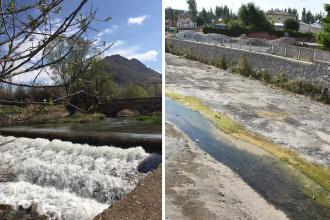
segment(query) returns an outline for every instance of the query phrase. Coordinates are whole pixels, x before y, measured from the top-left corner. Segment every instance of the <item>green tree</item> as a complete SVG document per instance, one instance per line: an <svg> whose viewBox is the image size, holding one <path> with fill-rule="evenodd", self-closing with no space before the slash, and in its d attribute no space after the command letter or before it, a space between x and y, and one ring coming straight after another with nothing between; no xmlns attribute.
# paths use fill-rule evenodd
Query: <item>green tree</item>
<svg viewBox="0 0 330 220"><path fill-rule="evenodd" d="M234 19L236 20L231 20L227 23L228 27L228 31L230 34L230 36L238 37L239 36L242 34L247 32L246 28L244 26L239 19Z"/></svg>
<svg viewBox="0 0 330 220"><path fill-rule="evenodd" d="M197 4L195 0L187 0L188 7L191 20L195 23L196 23L197 17Z"/></svg>
<svg viewBox="0 0 330 220"><path fill-rule="evenodd" d="M120 97L125 98L134 98L147 97L148 95L148 94L145 88L141 86L132 84L131 84L123 88L123 89L120 95Z"/></svg>
<svg viewBox="0 0 330 220"><path fill-rule="evenodd" d="M210 23L210 18L209 20L208 14L204 7L203 7L201 12L200 13L199 17L202 19L204 24L206 23L206 24Z"/></svg>
<svg viewBox="0 0 330 220"><path fill-rule="evenodd" d="M211 7L210 9L207 14L208 14L208 18L210 21L211 23L213 19L214 21L215 17L215 13L214 15L213 10Z"/></svg>
<svg viewBox="0 0 330 220"><path fill-rule="evenodd" d="M303 8L302 12L301 21L305 23L306 23L306 8Z"/></svg>
<svg viewBox="0 0 330 220"><path fill-rule="evenodd" d="M299 17L299 14L297 10L298 9L293 8L295 9L292 9L291 15L294 15L298 21Z"/></svg>
<svg viewBox="0 0 330 220"><path fill-rule="evenodd" d="M244 4L240 7L238 15L242 23L247 27L249 31L267 31L271 30L271 25L264 13L260 8L255 6L254 3L247 3L249 4Z"/></svg>
<svg viewBox="0 0 330 220"><path fill-rule="evenodd" d="M309 24L314 23L314 17L310 10L306 13L306 23Z"/></svg>
<svg viewBox="0 0 330 220"><path fill-rule="evenodd" d="M330 51L330 4L325 4L324 8L327 14L325 18L323 18L323 26L324 28L322 32L317 33L317 42L324 46L323 47L323 48Z"/></svg>
<svg viewBox="0 0 330 220"><path fill-rule="evenodd" d="M63 55L61 54L69 53L66 59L51 65L51 69L53 74L53 79L56 84L65 85L63 86L66 95L63 100L67 103L67 107L72 115L76 109L83 110L93 110L97 99L102 95L100 91L105 88L102 83L108 83L109 79L105 77L104 73L102 71L101 65L98 57L102 52L91 45L89 41L82 38L74 41L68 39L51 45L53 49L47 56L47 58L50 62L57 59Z"/></svg>
<svg viewBox="0 0 330 220"><path fill-rule="evenodd" d="M284 24L284 28L287 30L289 30L298 31L299 29L300 24L299 23L296 19L290 18L286 20L285 20Z"/></svg>
<svg viewBox="0 0 330 220"><path fill-rule="evenodd" d="M111 97L115 96L116 92L115 84L114 83L111 75L107 70L109 66L110 65L103 60L104 59L99 58L95 58L83 79L84 84L80 87L90 94L92 94L98 96L106 97L110 99Z"/></svg>

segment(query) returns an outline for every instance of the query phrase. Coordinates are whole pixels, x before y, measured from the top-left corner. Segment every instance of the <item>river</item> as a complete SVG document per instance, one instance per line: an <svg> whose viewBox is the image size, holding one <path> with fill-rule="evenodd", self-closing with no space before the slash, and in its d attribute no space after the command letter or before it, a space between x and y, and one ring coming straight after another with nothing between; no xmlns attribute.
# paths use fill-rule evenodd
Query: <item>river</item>
<svg viewBox="0 0 330 220"><path fill-rule="evenodd" d="M315 201L305 192L312 191L326 199L329 203L330 199L330 194L318 185L286 164L274 157L266 153L261 155L253 152L262 150L260 148L252 149L242 149L237 147L222 140L218 130L207 120L201 116L198 112L193 111L169 99L166 99L166 120L172 123L183 132L192 140L196 142L200 148L222 163L229 167L235 172L249 185L269 202L287 214L290 219L308 220L313 219L330 219L330 208L321 204L316 197Z"/></svg>
<svg viewBox="0 0 330 220"><path fill-rule="evenodd" d="M161 155L147 152L140 146L136 146L125 149L109 144L105 146L93 146L85 143L81 144L56 139L52 140L41 138L33 138L6 136L0 135L0 174L8 174L8 179L0 183L0 204L8 204L14 209L22 208L27 209L33 206L39 215L47 215L50 219L63 220L79 219L84 220L91 219L114 202L124 197L127 193L131 192L144 177L161 162ZM22 126L13 126L9 129L26 131L46 132L64 132L70 134L75 132L99 134L117 132L124 136L145 135L160 135L161 126L123 118L108 118L102 121L82 124L73 123L69 124L50 124Z"/></svg>

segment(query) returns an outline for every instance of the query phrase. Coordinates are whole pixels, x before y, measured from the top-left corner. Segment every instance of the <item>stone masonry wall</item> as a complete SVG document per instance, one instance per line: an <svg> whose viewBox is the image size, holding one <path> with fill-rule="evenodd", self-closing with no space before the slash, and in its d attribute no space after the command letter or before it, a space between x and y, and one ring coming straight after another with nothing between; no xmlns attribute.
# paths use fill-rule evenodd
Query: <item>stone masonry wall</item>
<svg viewBox="0 0 330 220"><path fill-rule="evenodd" d="M330 93L330 63L312 62L306 62L268 54L237 49L202 43L181 40L173 38L166 38L166 46L185 53L189 52L192 55L196 57L200 57L211 60L224 56L227 62L238 62L241 56L245 53L250 65L253 69L264 69L271 77L275 77L279 73L284 73L288 79L301 79L327 87Z"/></svg>

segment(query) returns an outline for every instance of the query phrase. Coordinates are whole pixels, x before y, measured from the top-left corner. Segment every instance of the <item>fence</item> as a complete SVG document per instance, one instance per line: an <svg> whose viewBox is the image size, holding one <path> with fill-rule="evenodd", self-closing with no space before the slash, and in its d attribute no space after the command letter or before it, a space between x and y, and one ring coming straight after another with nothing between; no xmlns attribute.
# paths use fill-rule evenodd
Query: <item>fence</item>
<svg viewBox="0 0 330 220"><path fill-rule="evenodd" d="M289 58L299 60L310 62L324 62L330 64L330 52L308 48L283 44L279 44L271 43L267 40L257 39L235 39L226 37L222 37L217 40L213 38L212 41L208 40L207 43L226 47L239 49L243 50L263 53L275 55ZM182 39L187 40L198 42L202 42L194 38L190 38L188 39Z"/></svg>

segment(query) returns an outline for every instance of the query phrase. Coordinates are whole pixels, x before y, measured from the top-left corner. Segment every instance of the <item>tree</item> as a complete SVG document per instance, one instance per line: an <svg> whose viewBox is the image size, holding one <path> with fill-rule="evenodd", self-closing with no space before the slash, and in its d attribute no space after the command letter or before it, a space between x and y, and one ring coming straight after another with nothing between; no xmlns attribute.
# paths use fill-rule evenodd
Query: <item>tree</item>
<svg viewBox="0 0 330 220"><path fill-rule="evenodd" d="M131 85L129 85L123 89L122 94L121 92L121 97L124 98L134 98L147 97L147 92L145 88L141 86L137 85L129 84Z"/></svg>
<svg viewBox="0 0 330 220"><path fill-rule="evenodd" d="M70 51L65 60L55 63L51 66L53 80L56 84L63 85L66 95L65 99L63 99L71 113L74 113L74 108L84 111L91 108L90 107L96 103L90 103L89 104L89 99L85 99L88 103L80 100L87 95L93 96L96 100L100 94L99 89L101 89L101 85L97 83L92 89L91 87L96 80L99 80L101 74L105 75L101 72L104 68L96 62L100 62L98 56L104 52L97 49L92 46L89 41L80 37L79 41L75 41L68 39L59 43L53 42L55 46L51 45L52 51L48 54L47 59L51 62L57 59ZM101 81L106 82L108 79L103 78ZM83 108L79 108L78 105L83 106Z"/></svg>
<svg viewBox="0 0 330 220"><path fill-rule="evenodd" d="M317 42L324 46L323 47L323 48L330 51L330 4L325 4L324 8L327 14L323 20L323 24L324 30L318 33L317 34Z"/></svg>
<svg viewBox="0 0 330 220"><path fill-rule="evenodd" d="M240 7L238 16L242 23L247 27L249 31L268 31L271 29L271 25L269 21L267 19L264 13L260 8L255 6L254 3L249 3L246 5L244 4Z"/></svg>
<svg viewBox="0 0 330 220"><path fill-rule="evenodd" d="M303 8L302 12L301 21L305 23L306 23L306 8Z"/></svg>
<svg viewBox="0 0 330 220"><path fill-rule="evenodd" d="M83 14L81 11L89 0L80 0L73 9L63 10L65 0L38 0L24 1L6 0L0 2L0 82L4 84L32 88L47 88L62 87L67 85L61 84L51 85L38 83L38 78L43 74L47 74L51 75L49 68L60 62L65 61L82 37L87 38L87 31L92 29L90 27L93 21L100 20L96 18L96 10L92 8L88 10ZM52 60L48 59L50 53L66 40L72 41L71 47L55 59ZM21 75L26 74L35 77L31 83L19 83L12 80L12 79ZM103 45L97 45L92 41L87 41L91 46L100 47ZM59 103L63 101L63 98L59 97L54 103ZM32 103L38 105L42 104L45 105L53 103L42 103ZM103 20L108 21L110 17ZM73 84L73 81L68 82ZM3 102L7 100L0 100ZM0 114L4 113L0 111Z"/></svg>
<svg viewBox="0 0 330 220"><path fill-rule="evenodd" d="M203 24L207 23L205 24L207 24L211 22L208 16L208 14L204 7L203 7L201 12L200 13L199 17L203 20Z"/></svg>
<svg viewBox="0 0 330 220"><path fill-rule="evenodd" d="M188 7L191 20L195 23L196 23L197 17L197 4L195 0L187 0Z"/></svg>
<svg viewBox="0 0 330 220"><path fill-rule="evenodd" d="M210 20L211 23L215 18L215 13L214 15L213 11L211 7L207 14L209 20Z"/></svg>
<svg viewBox="0 0 330 220"><path fill-rule="evenodd" d="M285 30L287 30L298 31L299 29L300 24L299 23L296 19L290 18L284 21L284 26Z"/></svg>
<svg viewBox="0 0 330 220"><path fill-rule="evenodd" d="M17 100L22 101L26 101L29 97L28 93L27 92L24 87L20 87L16 88L16 89L14 93L14 99Z"/></svg>
<svg viewBox="0 0 330 220"><path fill-rule="evenodd" d="M199 14L196 21L197 28L198 27L200 27L204 25L205 23L201 16Z"/></svg>
<svg viewBox="0 0 330 220"><path fill-rule="evenodd" d="M246 29L242 24L240 20L236 19L237 20L233 20L229 21L227 25L228 25L228 30L231 36L237 37L247 32Z"/></svg>
<svg viewBox="0 0 330 220"><path fill-rule="evenodd" d="M294 15L298 21L299 17L299 14L297 10L298 9L293 8L295 9L292 9L291 15Z"/></svg>
<svg viewBox="0 0 330 220"><path fill-rule="evenodd" d="M314 17L310 10L309 9L306 15L306 23L309 24L314 23Z"/></svg>

